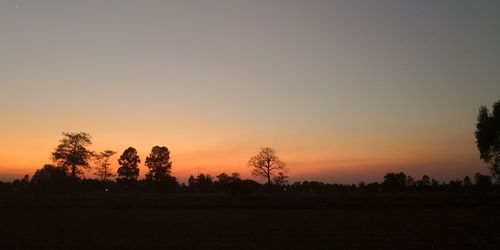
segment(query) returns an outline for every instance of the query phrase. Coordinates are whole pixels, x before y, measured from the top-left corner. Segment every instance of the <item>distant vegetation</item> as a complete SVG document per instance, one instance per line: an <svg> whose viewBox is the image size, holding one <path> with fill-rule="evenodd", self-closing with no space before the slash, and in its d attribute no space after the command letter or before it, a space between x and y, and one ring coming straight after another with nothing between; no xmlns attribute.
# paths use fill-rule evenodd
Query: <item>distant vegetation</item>
<svg viewBox="0 0 500 250"><path fill-rule="evenodd" d="M287 173L286 163L281 160L274 149L265 146L248 160L252 175L266 180L264 185L253 180L242 179L239 173L221 173L215 176L209 174L201 173L195 176L191 175L187 183L180 184L176 178L171 175L173 166L169 149L165 146L154 146L144 163L148 170L144 179L139 179L139 166L141 160L136 149L132 147L125 149L118 159L119 167L116 171L110 168L110 158L117 153L111 150L96 152L89 150L93 140L90 135L84 132L74 133L65 133L52 154L52 164L46 164L35 172L31 179L28 175L12 182L0 182L0 200L14 195L45 194L67 194L71 196L82 194L124 194L128 193L139 194L167 193L192 194L214 194L238 197L250 197L265 194L291 195L310 194L331 196L360 195L366 197L387 194L429 195L442 194L470 195L475 194L495 194L499 192L500 158L500 101L494 104L491 112L483 105L479 110L475 135L480 157L490 168L492 176L478 173L471 177L467 176L444 183L425 175L417 179L404 173L387 173L381 182L366 183L362 182L350 185L332 184L315 181L306 181L289 183ZM85 178L84 171L93 171L95 178Z"/></svg>

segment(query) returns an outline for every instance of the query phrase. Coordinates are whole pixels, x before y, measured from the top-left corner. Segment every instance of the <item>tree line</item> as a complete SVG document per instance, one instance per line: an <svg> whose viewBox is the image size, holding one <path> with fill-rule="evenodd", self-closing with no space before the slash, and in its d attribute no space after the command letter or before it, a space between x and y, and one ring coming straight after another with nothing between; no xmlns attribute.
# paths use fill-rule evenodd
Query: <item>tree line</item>
<svg viewBox="0 0 500 250"><path fill-rule="evenodd" d="M84 132L74 133L69 133L65 132L58 146L52 154L52 159L55 165L49 164L36 171L33 177L34 180L48 178L54 174L68 175L74 181L80 180L84 170L90 169L93 165L95 170L94 174L103 182L107 182L116 175L110 167L110 158L117 153L111 150L106 150L102 152L95 152L87 149L92 143L90 134ZM170 159L170 152L166 146L154 146L145 161L145 166L149 169L145 179L152 181L159 182L171 178L171 173L172 163ZM118 162L120 166L117 170L116 177L117 181L129 185L138 180L139 172L139 165L141 161L136 149L132 147L128 147L119 158Z"/></svg>
<svg viewBox="0 0 500 250"><path fill-rule="evenodd" d="M118 159L119 168L115 172L111 167L110 158L117 153L111 150L96 152L89 149L92 144L92 137L86 132L70 133L65 132L58 145L51 154L52 164L46 164L35 172L31 179L27 174L24 178L9 182L0 182L0 190L8 190L12 191L25 189L62 192L79 187L89 190L114 191L119 190L166 191L221 192L235 191L248 192L263 190L269 190L289 192L342 191L351 191L360 190L368 192L402 192L443 190L453 192L472 191L485 192L497 189L500 177L500 100L493 105L491 111L485 106L481 106L478 112L475 135L479 156L489 167L491 176L478 173L471 178L467 176L446 183L440 182L426 175L418 180L402 172L398 173L387 173L381 183L375 182L366 184L362 181L358 184L347 185L331 184L314 181L297 182L290 184L288 180L286 163L279 158L275 150L269 147L264 147L255 155L250 158L247 165L251 168L252 175L263 178L266 182L265 186L253 180L243 180L238 172L229 174L224 173L214 176L202 173L196 176L190 176L187 184L179 184L176 178L171 175L172 167L171 153L166 146L154 146L144 162L147 172L144 179L139 180L139 166L141 160L136 149L132 147L125 149ZM84 171L93 169L96 179L85 178Z"/></svg>
<svg viewBox="0 0 500 250"><path fill-rule="evenodd" d="M130 182L122 182L110 179L105 182L96 178L82 178L75 183L72 177L59 168L47 164L43 169L44 173L36 175L31 178L27 175L23 178L8 182L0 182L0 195L11 193L36 192L61 194L74 192L73 187L78 185L78 192L97 193L105 192L116 193L132 192L153 193L193 193L197 194L214 193L236 195L255 195L261 193L294 193L298 194L341 193L354 193L377 194L389 193L398 194L417 194L452 193L461 194L488 193L500 191L500 187L492 176L476 173L472 178L468 176L446 182L441 182L426 175L416 179L402 172L393 172L385 174L382 182L376 182L366 183L362 181L356 184L335 184L316 181L301 181L290 183L286 182L276 183L269 185L259 183L253 180L241 178L240 173L223 173L213 176L209 174L201 173L195 176L190 176L187 184L183 183L178 183L175 177L167 178L156 182L146 178L138 180L131 185Z"/></svg>
<svg viewBox="0 0 500 250"><path fill-rule="evenodd" d="M52 163L44 165L41 169L36 170L32 178L27 175L22 179L14 181L13 184L28 184L34 189L49 191L62 191L83 186L91 186L98 187L107 191L120 189L125 190L130 190L147 187L151 189L167 191L178 190L180 186L176 178L171 175L172 168L171 151L165 146L154 146L149 154L145 159L144 164L148 169L144 179L139 180L141 158L134 147L126 148L118 159L119 168L115 172L111 167L111 157L117 153L112 150L105 150L101 152L96 152L89 149L92 144L92 138L87 132L69 133L65 131L57 146L51 154ZM247 164L253 169L252 175L266 179L266 185L282 185L288 182L287 170L286 165L278 156L274 149L267 147L263 147L258 154L251 157ZM220 173L215 183L213 176L202 174L195 177L191 176L188 182L190 188L197 190L205 190L205 186L216 185L217 189L233 187L235 183L253 186L260 185L256 182L249 180L241 180L239 172L230 174ZM85 171L93 171L95 179L85 177ZM4 187L8 184L0 182Z"/></svg>
<svg viewBox="0 0 500 250"><path fill-rule="evenodd" d="M144 162L147 172L144 179L139 180L140 166L141 160L136 149L132 147L125 149L118 159L119 168L115 172L111 167L110 158L117 153L111 150L105 150L101 152L95 152L89 149L92 144L91 136L86 132L72 133L65 132L59 144L51 154L53 163L45 165L34 173L31 179L27 174L24 178L8 183L0 183L0 190L6 191L31 190L40 192L61 193L78 191L117 192L139 191L144 192L180 192L249 194L267 191L282 192L346 192L359 191L369 193L391 192L389 193L442 191L451 192L488 192L496 189L495 175L489 176L478 173L472 179L468 176L445 183L436 180L425 175L418 180L402 172L398 173L387 173L381 183L375 182L367 184L363 182L350 185L331 184L314 181L295 182L290 184L288 180L286 163L281 160L274 149L265 146L255 155L249 159L248 165L252 170L252 175L263 178L266 182L265 186L253 180L242 179L239 173L221 173L215 176L208 174L201 173L196 176L190 175L187 184L179 184L176 178L172 175L172 162L169 149L164 146L154 146ZM86 178L84 174L86 170L93 170L94 178Z"/></svg>

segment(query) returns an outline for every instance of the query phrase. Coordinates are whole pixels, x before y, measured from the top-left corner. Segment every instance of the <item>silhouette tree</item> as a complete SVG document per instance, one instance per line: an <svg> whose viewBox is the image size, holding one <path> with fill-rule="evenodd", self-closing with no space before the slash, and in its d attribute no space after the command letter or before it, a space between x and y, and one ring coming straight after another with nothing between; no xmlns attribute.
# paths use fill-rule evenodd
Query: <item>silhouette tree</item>
<svg viewBox="0 0 500 250"><path fill-rule="evenodd" d="M50 179L59 178L63 179L68 177L67 173L66 172L63 168L55 166L50 164L46 164L40 169L36 170L31 180L31 183L35 183Z"/></svg>
<svg viewBox="0 0 500 250"><path fill-rule="evenodd" d="M188 186L191 188L195 186L196 186L196 180L194 176L192 174L188 179Z"/></svg>
<svg viewBox="0 0 500 250"><path fill-rule="evenodd" d="M278 175L274 176L273 179L273 184L277 185L278 186L283 186L288 184L288 176L283 173L284 172L279 172Z"/></svg>
<svg viewBox="0 0 500 250"><path fill-rule="evenodd" d="M435 180L437 179L432 178L431 181L431 187L435 189L439 188L440 184L439 181Z"/></svg>
<svg viewBox="0 0 500 250"><path fill-rule="evenodd" d="M110 157L117 153L116 152L110 150L106 150L95 155L96 167L96 171L95 175L99 177L99 178L102 182L106 183L108 179L114 177L114 175L111 170L109 161Z"/></svg>
<svg viewBox="0 0 500 250"><path fill-rule="evenodd" d="M497 101L493 106L491 114L486 106L481 106L477 117L477 121L475 134L476 138L476 143L480 153L480 158L489 165L490 170L495 177L500 176L500 101Z"/></svg>
<svg viewBox="0 0 500 250"><path fill-rule="evenodd" d="M65 170L61 167L56 166L47 164L40 169L36 170L36 171L31 180L30 183L32 185L37 189L45 191L56 192L60 192L64 191L64 188L68 182L70 178Z"/></svg>
<svg viewBox="0 0 500 250"><path fill-rule="evenodd" d="M431 181L429 176L425 175L423 175L421 180L417 181L417 186L420 188L426 188L430 186L431 185Z"/></svg>
<svg viewBox="0 0 500 250"><path fill-rule="evenodd" d="M136 149L132 147L128 147L123 153L118 160L119 165L122 166L117 169L118 175L117 181L124 182L130 184L136 181L138 177L139 173L139 168L138 164L141 162Z"/></svg>
<svg viewBox="0 0 500 250"><path fill-rule="evenodd" d="M479 173L476 173L474 177L476 186L479 191L484 192L489 191L492 187L492 185L491 176L483 175Z"/></svg>
<svg viewBox="0 0 500 250"><path fill-rule="evenodd" d="M380 191L380 184L378 182L375 182L367 184L364 188L365 190L371 193L376 193Z"/></svg>
<svg viewBox="0 0 500 250"><path fill-rule="evenodd" d="M240 174L238 173L233 173L229 175L225 173L222 173L216 176L217 180L213 183L215 187L222 191L230 191L234 188L235 183L241 181Z"/></svg>
<svg viewBox="0 0 500 250"><path fill-rule="evenodd" d="M385 191L399 191L405 188L409 180L409 178L402 172L398 173L388 173L384 176L384 180L382 184L382 189Z"/></svg>
<svg viewBox="0 0 500 250"><path fill-rule="evenodd" d="M271 184L271 179L273 175L273 172L283 170L281 171L286 171L286 164L280 160L276 153L274 149L267 147L263 147L259 153L251 158L248 163L249 166L252 167L252 175L262 177L267 179L267 184Z"/></svg>
<svg viewBox="0 0 500 250"><path fill-rule="evenodd" d="M154 146L149 156L146 157L145 164L149 169L149 173L146 174L146 179L154 181L161 181L165 179L170 176L172 164L170 160L170 152L167 147Z"/></svg>
<svg viewBox="0 0 500 250"><path fill-rule="evenodd" d="M23 191L27 189L29 185L30 181L29 175L24 175L24 177L20 179L16 179L12 182L13 188L16 191Z"/></svg>
<svg viewBox="0 0 500 250"><path fill-rule="evenodd" d="M470 187L472 184L472 182L469 176L465 176L463 180L463 183L465 187Z"/></svg>
<svg viewBox="0 0 500 250"><path fill-rule="evenodd" d="M79 168L82 168L86 169L90 167L89 162L94 153L86 148L92 144L90 135L84 132L74 133L68 133L66 132L62 134L64 137L60 141L60 143L52 154L53 161L63 168L65 171L69 172L71 177L75 180L79 177L77 176L83 172Z"/></svg>
<svg viewBox="0 0 500 250"><path fill-rule="evenodd" d="M447 186L448 191L455 192L461 192L463 189L463 184L462 180L461 180L457 178L457 179L450 181Z"/></svg>
<svg viewBox="0 0 500 250"><path fill-rule="evenodd" d="M406 179L405 186L406 187L415 187L417 184L412 176L408 175Z"/></svg>
<svg viewBox="0 0 500 250"><path fill-rule="evenodd" d="M232 173L231 176L225 173L222 173L216 176L217 180L217 184L221 186L225 186L234 182L240 180L240 174L238 173Z"/></svg>
<svg viewBox="0 0 500 250"><path fill-rule="evenodd" d="M231 174L231 177L230 177L233 182L241 180L241 178L240 173L236 172L235 172Z"/></svg>
<svg viewBox="0 0 500 250"><path fill-rule="evenodd" d="M195 178L191 175L188 181L190 189L196 190L202 192L206 192L211 190L214 183L213 181L213 177L208 174L206 175L202 173Z"/></svg>

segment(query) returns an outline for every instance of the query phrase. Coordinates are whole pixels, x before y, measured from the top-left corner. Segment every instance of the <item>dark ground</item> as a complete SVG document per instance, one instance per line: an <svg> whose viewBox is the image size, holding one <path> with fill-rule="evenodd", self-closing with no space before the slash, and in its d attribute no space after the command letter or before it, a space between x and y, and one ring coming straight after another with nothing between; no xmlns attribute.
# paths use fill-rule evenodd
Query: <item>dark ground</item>
<svg viewBox="0 0 500 250"><path fill-rule="evenodd" d="M243 209L231 208L205 208L201 209L136 207L132 208L87 207L83 208L73 207L26 207L0 209L0 249L500 249L500 233L497 229L500 224L499 207L439 208L331 208L299 209L257 208Z"/></svg>

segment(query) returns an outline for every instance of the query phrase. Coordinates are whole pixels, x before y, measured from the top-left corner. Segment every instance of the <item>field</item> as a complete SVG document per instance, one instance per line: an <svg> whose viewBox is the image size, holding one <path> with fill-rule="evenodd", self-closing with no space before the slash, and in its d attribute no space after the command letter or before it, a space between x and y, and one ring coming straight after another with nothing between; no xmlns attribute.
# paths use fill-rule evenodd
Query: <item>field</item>
<svg viewBox="0 0 500 250"><path fill-rule="evenodd" d="M201 209L138 207L132 208L88 207L44 208L26 207L24 208L5 208L0 210L0 249L496 249L500 243L500 235L496 229L500 223L499 209L494 207L430 208L340 208L290 209L254 208L248 209L226 208L199 208Z"/></svg>

